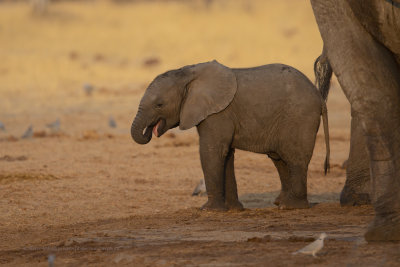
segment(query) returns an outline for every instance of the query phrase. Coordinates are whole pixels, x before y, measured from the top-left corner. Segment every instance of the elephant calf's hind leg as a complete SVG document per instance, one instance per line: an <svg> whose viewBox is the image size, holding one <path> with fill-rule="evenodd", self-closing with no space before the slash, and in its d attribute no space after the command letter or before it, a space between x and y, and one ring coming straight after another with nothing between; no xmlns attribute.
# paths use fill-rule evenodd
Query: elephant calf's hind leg
<svg viewBox="0 0 400 267"><path fill-rule="evenodd" d="M303 167L298 166L294 166L288 165L289 175L289 181L288 185L289 187L287 193L280 196L279 201L279 209L300 209L309 208L309 203L307 199L307 169Z"/></svg>
<svg viewBox="0 0 400 267"><path fill-rule="evenodd" d="M281 191L277 198L275 199L274 204L278 206L280 206L281 200L284 199L287 194L290 187L289 182L290 184L289 170L287 165L283 160L279 159L275 159L271 158L274 164L278 171L281 183Z"/></svg>

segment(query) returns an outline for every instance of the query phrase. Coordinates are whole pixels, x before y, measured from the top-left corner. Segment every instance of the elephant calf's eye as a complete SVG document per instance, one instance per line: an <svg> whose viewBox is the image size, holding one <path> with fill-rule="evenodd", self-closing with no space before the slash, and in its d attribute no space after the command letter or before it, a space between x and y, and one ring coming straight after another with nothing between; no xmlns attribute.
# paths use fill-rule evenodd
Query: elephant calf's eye
<svg viewBox="0 0 400 267"><path fill-rule="evenodd" d="M158 103L157 105L156 103L156 108L160 108L164 105L162 103Z"/></svg>

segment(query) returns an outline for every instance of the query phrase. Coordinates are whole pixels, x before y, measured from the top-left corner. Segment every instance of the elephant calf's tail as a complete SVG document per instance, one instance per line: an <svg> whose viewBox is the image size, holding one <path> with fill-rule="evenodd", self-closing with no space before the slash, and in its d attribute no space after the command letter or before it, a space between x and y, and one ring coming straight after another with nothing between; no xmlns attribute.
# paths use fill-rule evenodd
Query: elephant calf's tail
<svg viewBox="0 0 400 267"><path fill-rule="evenodd" d="M324 166L324 171L325 175L329 172L330 166L330 152L329 133L328 120L326 103L324 102L322 102L322 118L324 131L326 147L326 156Z"/></svg>
<svg viewBox="0 0 400 267"><path fill-rule="evenodd" d="M332 69L325 52L324 50L321 55L315 60L314 66L315 80L316 78L315 84L318 89L319 90L324 101L326 102L329 93L331 77L332 77Z"/></svg>

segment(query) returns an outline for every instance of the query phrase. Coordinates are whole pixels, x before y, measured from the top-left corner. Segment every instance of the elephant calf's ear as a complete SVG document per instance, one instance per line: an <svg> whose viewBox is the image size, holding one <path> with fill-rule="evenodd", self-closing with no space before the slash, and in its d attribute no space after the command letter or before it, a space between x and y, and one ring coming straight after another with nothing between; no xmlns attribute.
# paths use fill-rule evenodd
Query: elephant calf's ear
<svg viewBox="0 0 400 267"><path fill-rule="evenodd" d="M220 64L214 60L215 61L195 65L192 70L195 78L192 81L188 87L186 97L182 106L180 114L180 129L183 130L189 129L199 124L203 120L210 115L222 111L230 104L234 97L237 90L237 84L236 77L232 70Z"/></svg>

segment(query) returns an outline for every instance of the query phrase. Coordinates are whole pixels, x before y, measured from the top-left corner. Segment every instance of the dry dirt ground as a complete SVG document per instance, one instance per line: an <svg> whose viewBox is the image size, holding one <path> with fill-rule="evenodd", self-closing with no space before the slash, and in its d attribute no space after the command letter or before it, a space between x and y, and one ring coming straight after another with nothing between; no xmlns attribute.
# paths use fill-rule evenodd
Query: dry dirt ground
<svg viewBox="0 0 400 267"><path fill-rule="evenodd" d="M66 2L51 4L47 13L41 16L33 15L29 6L23 3L0 3L0 121L5 124L6 131L0 131L0 264L8 266L46 266L48 254L55 255L56 266L103 266L118 265L141 266L282 266L294 265L371 266L400 266L400 244L365 244L362 235L374 214L370 206L341 208L337 201L345 180L345 170L340 167L349 153L349 104L335 81L328 102L331 137L331 172L323 176L324 145L322 131L319 135L308 175L309 200L314 205L308 210L281 211L272 204L280 189L279 177L271 162L266 156L239 151L235 162L239 195L246 209L242 212L204 212L199 210L207 197L192 197L191 192L202 176L198 152L198 139L195 130L183 132L174 130L144 146L136 145L130 138L129 129L140 98L150 80L163 71L189 64L216 59L227 66L244 67L276 62L293 65L313 79L312 62L319 55L322 45L309 2L296 0L243 1L202 1L142 1L132 4L112 4L108 1ZM308 243L322 232L329 234L319 258L290 254ZM52 131L45 126L59 117L61 124L61 131ZM29 125L33 125L34 137L27 139L20 138ZM111 115L116 120L117 128L110 128L107 121ZM91 94L82 89L93 87Z"/></svg>

